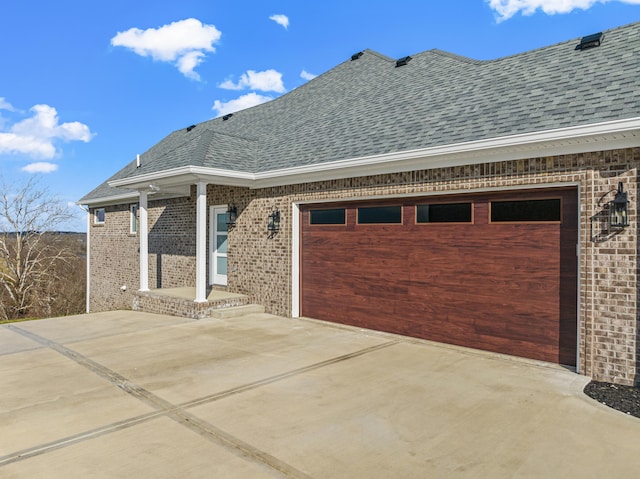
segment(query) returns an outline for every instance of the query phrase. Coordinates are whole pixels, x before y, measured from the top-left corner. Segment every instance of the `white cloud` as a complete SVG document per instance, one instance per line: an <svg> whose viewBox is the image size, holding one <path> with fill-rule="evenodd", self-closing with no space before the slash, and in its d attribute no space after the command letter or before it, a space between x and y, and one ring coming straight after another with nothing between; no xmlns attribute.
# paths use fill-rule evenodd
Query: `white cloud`
<svg viewBox="0 0 640 479"><path fill-rule="evenodd" d="M532 15L538 9L549 15L561 13L568 13L576 9L581 9L585 10L590 8L597 3L607 3L612 0L485 0L489 5L498 15L498 21L506 20L520 12L524 15ZM631 4L640 4L640 0L613 0Z"/></svg>
<svg viewBox="0 0 640 479"><path fill-rule="evenodd" d="M218 86L221 88L232 90L239 90L248 89L261 91L282 93L286 91L282 81L282 74L273 69L271 69L260 72L249 70L241 76L240 80L236 83L230 80L227 80Z"/></svg>
<svg viewBox="0 0 640 479"><path fill-rule="evenodd" d="M306 80L311 80L317 77L317 75L310 73L303 69L301 73L300 72L300 77Z"/></svg>
<svg viewBox="0 0 640 479"><path fill-rule="evenodd" d="M8 102L6 100L4 97L0 97L0 110L2 110L15 111L14 107Z"/></svg>
<svg viewBox="0 0 640 479"><path fill-rule="evenodd" d="M217 112L218 116L224 115L228 113L232 113L254 106L264 103L273 99L272 97L256 94L258 93L251 92L236 99L226 102L222 102L218 100L215 101L212 109Z"/></svg>
<svg viewBox="0 0 640 479"><path fill-rule="evenodd" d="M55 108L45 104L39 104L31 108L33 116L13 124L6 132L0 131L0 154L23 154L31 158L44 159L50 159L55 157L57 153L55 142L60 141L78 141L89 142L94 136L87 125L79 122L68 122L60 124L57 112Z"/></svg>
<svg viewBox="0 0 640 479"><path fill-rule="evenodd" d="M35 162L25 166L20 170L30 173L50 173L58 170L58 165L48 162Z"/></svg>
<svg viewBox="0 0 640 479"><path fill-rule="evenodd" d="M194 18L190 18L165 25L157 29L151 28L144 30L137 28L132 28L126 31L117 33L111 40L112 46L122 46L130 49L140 56L150 57L157 61L174 63L182 74L191 79L200 80L199 76L194 70L203 60L207 52L215 52L214 44L218 42L222 33L213 25L207 25Z"/></svg>
<svg viewBox="0 0 640 479"><path fill-rule="evenodd" d="M289 19L286 15L280 14L275 14L269 17L269 19L273 21L287 29L289 24Z"/></svg>

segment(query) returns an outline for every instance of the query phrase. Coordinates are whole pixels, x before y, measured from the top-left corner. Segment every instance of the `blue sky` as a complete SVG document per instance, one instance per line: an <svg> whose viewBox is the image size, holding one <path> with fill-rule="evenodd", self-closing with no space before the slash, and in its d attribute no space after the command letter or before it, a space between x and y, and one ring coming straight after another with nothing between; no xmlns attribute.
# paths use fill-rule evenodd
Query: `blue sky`
<svg viewBox="0 0 640 479"><path fill-rule="evenodd" d="M6 183L19 183L39 174L41 183L66 203L74 202L172 131L282 95L349 58L353 53L368 48L396 58L436 48L476 59L495 59L638 21L640 21L640 0L458 0L454 1L402 0L333 1L271 0L248 1L186 0L177 1L83 0L5 0L0 3L0 175ZM79 220L60 226L67 230L84 231L84 215L76 205Z"/></svg>

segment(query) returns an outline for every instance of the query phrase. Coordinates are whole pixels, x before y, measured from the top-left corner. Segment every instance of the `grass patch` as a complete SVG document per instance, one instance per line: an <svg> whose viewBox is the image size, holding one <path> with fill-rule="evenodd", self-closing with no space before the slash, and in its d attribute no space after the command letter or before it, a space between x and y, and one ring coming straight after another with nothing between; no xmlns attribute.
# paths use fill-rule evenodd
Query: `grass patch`
<svg viewBox="0 0 640 479"><path fill-rule="evenodd" d="M0 320L0 324L18 323L19 322L31 321L43 319L47 319L46 318L42 318L33 317L29 318L23 318L7 320Z"/></svg>

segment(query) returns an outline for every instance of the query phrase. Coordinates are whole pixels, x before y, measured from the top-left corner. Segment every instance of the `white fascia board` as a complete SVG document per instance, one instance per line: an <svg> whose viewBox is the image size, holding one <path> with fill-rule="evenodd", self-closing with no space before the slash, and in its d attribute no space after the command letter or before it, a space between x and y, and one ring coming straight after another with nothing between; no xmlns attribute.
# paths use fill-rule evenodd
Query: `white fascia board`
<svg viewBox="0 0 640 479"><path fill-rule="evenodd" d="M393 173L423 169L428 169L568 154L573 154L640 146L640 118L628 119L520 134L413 150L355 158L256 173L212 168L188 166L112 181L109 186L143 189L154 183L161 187L176 185L193 184L200 181L221 185L258 188L371 175Z"/></svg>
<svg viewBox="0 0 640 479"><path fill-rule="evenodd" d="M136 189L147 188L152 184L156 184L159 186L168 186L186 184L193 184L199 181L204 181L217 184L235 186L244 186L248 187L255 178L253 174L244 172L213 168L189 166L181 167L112 181L107 184L112 187L123 187Z"/></svg>
<svg viewBox="0 0 640 479"><path fill-rule="evenodd" d="M84 205L88 207L92 207L113 205L122 204L131 201L138 201L139 196L139 192L131 192L124 194L98 198L81 201L77 201L76 204L81 206Z"/></svg>

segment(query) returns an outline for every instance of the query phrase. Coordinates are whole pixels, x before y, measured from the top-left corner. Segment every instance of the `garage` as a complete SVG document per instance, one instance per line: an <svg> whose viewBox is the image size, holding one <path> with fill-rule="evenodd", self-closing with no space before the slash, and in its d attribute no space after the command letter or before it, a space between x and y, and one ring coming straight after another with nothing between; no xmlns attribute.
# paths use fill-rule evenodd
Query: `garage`
<svg viewBox="0 0 640 479"><path fill-rule="evenodd" d="M546 188L542 189L423 197L406 197L372 201L311 204L301 206L301 312L303 316L441 342L573 366L576 362L577 320L577 285L578 197L576 188Z"/></svg>

